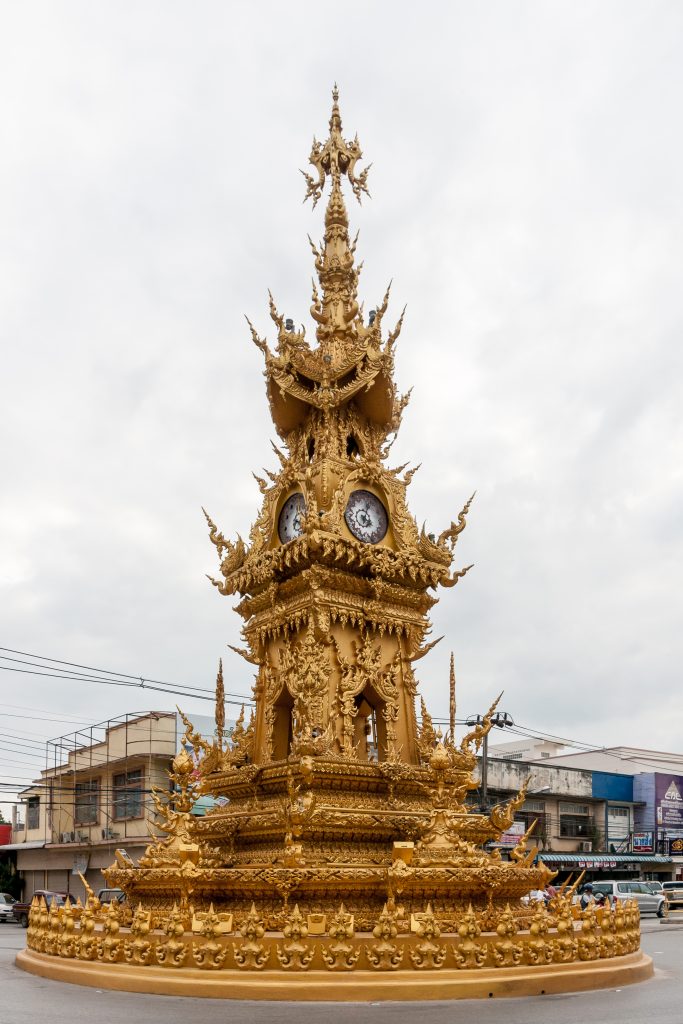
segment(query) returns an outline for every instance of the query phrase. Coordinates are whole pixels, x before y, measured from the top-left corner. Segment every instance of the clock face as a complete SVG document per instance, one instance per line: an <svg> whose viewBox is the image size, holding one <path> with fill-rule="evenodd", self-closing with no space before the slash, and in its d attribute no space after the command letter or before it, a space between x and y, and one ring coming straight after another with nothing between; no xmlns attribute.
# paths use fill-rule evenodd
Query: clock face
<svg viewBox="0 0 683 1024"><path fill-rule="evenodd" d="M366 490L357 490L352 493L348 500L345 512L345 521L352 534L362 542L375 544L382 540L386 534L388 527L388 515L385 507L376 495Z"/></svg>
<svg viewBox="0 0 683 1024"><path fill-rule="evenodd" d="M291 495L284 504L281 510L278 523L278 532L280 541L284 544L302 535L303 531L306 512L306 505L304 495L298 492Z"/></svg>

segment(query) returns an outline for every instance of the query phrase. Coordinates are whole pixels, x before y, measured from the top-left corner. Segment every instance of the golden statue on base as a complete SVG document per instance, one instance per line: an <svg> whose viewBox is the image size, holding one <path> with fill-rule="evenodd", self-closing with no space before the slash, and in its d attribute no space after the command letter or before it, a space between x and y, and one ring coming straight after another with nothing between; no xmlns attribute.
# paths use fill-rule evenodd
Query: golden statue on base
<svg viewBox="0 0 683 1024"><path fill-rule="evenodd" d="M429 615L437 586L453 587L471 567L452 570L455 547L466 524L471 498L449 528L437 535L419 529L407 506L406 491L416 469L388 468L387 458L409 396L399 396L393 380L394 352L404 318L385 331L389 292L367 315L358 300L359 273L341 186L345 177L358 201L367 190L367 169L359 174L360 144L344 140L336 87L327 141L313 143L305 192L315 205L330 184L322 245L311 244L317 278L309 311L316 325L316 346L269 302L278 337L272 349L249 323L253 340L264 355L267 393L273 421L286 451L276 448L279 468L258 481L264 500L247 542L227 539L205 512L219 560L219 577L211 581L221 595L238 595L245 648L238 651L256 670L253 715L246 725L243 712L230 741L225 741L223 668L218 668L215 741L204 740L186 719L185 747L172 762L172 795L155 794L155 836L137 867L121 857L105 873L108 885L122 887L135 916L128 930L89 899L85 908L32 908L27 959L55 957L72 968L68 980L83 980L83 970L97 971L97 985L113 984L107 973L135 971L138 990L260 998L324 999L431 998L558 991L636 980L652 970L639 946L638 913L632 905L600 910L576 922L570 893L562 892L547 907L520 902L531 889L543 889L553 875L523 843L509 863L489 848L511 824L526 792L481 814L467 805L479 750L498 702L458 744L454 734L454 683L451 687L451 728L445 736L435 729L423 701L418 722L413 664L431 649ZM215 804L202 818L191 814L196 798L214 796Z"/></svg>

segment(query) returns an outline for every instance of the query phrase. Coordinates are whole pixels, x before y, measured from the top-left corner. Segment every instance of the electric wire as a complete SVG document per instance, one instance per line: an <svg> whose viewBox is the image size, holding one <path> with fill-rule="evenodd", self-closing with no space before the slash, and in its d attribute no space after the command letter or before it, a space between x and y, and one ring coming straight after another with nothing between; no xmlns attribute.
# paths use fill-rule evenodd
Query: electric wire
<svg viewBox="0 0 683 1024"><path fill-rule="evenodd" d="M649 750L644 757L637 754L627 755L616 753L610 748L538 730L515 723L513 727L507 726L504 733L510 733L526 738L559 743L575 749L579 752L598 753L622 763L626 761L663 771L663 761L654 761L647 757L647 753L652 754ZM434 724L448 724L448 719L434 716L432 720ZM505 760L505 754L501 753L500 759ZM677 755L672 755L671 760L675 760ZM564 756L559 752L558 757ZM455 724L459 724L457 719Z"/></svg>
<svg viewBox="0 0 683 1024"><path fill-rule="evenodd" d="M214 691L208 687L202 687L187 683L173 683L159 679L104 669L14 649L0 647L6 654L0 654L0 660L9 661L38 669L49 669L54 672L60 671L52 666L62 666L67 677L76 680L80 677L84 680L115 685L148 688L152 689L156 686L168 688L168 692L187 691L180 695L198 694L203 693L209 695L209 699L213 699ZM235 698L240 702L253 702L250 697L238 693L226 692L226 702L231 703L227 698ZM10 658L9 654L18 654L21 658ZM112 676L111 680L99 678L102 676ZM21 660L29 658L36 661ZM46 661L47 665L38 664ZM85 672L76 671L84 668Z"/></svg>

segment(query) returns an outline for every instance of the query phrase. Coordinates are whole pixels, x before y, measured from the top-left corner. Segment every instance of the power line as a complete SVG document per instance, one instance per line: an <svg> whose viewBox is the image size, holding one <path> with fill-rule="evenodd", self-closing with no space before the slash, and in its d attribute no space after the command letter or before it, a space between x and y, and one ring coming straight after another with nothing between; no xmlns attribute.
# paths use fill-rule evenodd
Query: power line
<svg viewBox="0 0 683 1024"><path fill-rule="evenodd" d="M27 715L14 713L10 712L0 711L0 717L27 719L34 721L45 721L57 724L70 725L78 725L87 726L91 723L73 719L62 719L49 716L40 716L35 714Z"/></svg>
<svg viewBox="0 0 683 1024"><path fill-rule="evenodd" d="M27 743L44 746L47 739L42 733L30 733L22 731L13 730L10 732L3 730L2 735L10 738L11 739L20 739Z"/></svg>
<svg viewBox="0 0 683 1024"><path fill-rule="evenodd" d="M0 708L9 708L13 710L26 711L35 713L35 708L33 705L29 706L0 703ZM54 711L51 716L56 719L60 718L68 722L80 722L80 719L75 719L70 715Z"/></svg>
<svg viewBox="0 0 683 1024"><path fill-rule="evenodd" d="M41 671L34 669L22 669L11 666L0 665L0 670L64 680L75 682L87 682L131 688L143 689L158 692L164 692L179 696L184 696L199 699L213 701L215 697L197 692L188 692L183 690L149 684L147 680L143 679L137 684L120 681L100 679L96 677L85 677L55 672ZM226 699L226 703L238 703L240 702Z"/></svg>
<svg viewBox="0 0 683 1024"><path fill-rule="evenodd" d="M508 730L522 737L560 743L574 748L579 752L600 754L621 763L628 762L653 768L661 772L664 768L662 761L656 762L637 755L624 756L609 749L580 741L528 729L521 726L516 726ZM548 767L559 767L549 763ZM557 757L563 757L559 753Z"/></svg>
<svg viewBox="0 0 683 1024"><path fill-rule="evenodd" d="M14 662L31 667L41 669L47 668L54 672L59 671L52 666L63 666L70 671L66 674L76 682L79 676L85 681L95 681L101 683L109 682L114 685L126 685L154 689L153 685L170 688L167 692L186 691L194 691L197 695L201 693L210 694L213 700L213 690L206 687L198 687L192 684L182 683L173 683L157 679L95 667L8 648L0 647L0 651L6 652L0 659ZM227 692L226 697L235 698L239 701L251 702L251 698L237 693ZM22 658L9 658L8 654L17 654ZM104 675L113 677L112 680L98 678ZM36 661L22 661L26 658L38 659ZM47 665L41 665L36 662L47 662ZM85 672L73 671L84 668ZM193 695L188 692L179 695ZM225 701L230 703L235 701Z"/></svg>

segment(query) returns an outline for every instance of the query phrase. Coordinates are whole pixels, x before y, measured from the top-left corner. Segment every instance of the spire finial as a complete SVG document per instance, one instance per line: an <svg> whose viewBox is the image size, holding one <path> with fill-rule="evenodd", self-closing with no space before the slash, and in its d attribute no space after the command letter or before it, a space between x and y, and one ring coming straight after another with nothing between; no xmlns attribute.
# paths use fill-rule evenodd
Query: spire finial
<svg viewBox="0 0 683 1024"><path fill-rule="evenodd" d="M357 176L354 174L356 162L362 158L362 152L357 137L351 142L345 141L342 136L342 125L338 102L338 89L335 83L332 93L333 103L329 126L329 138L322 144L314 138L309 161L317 171L318 179L302 171L307 183L306 199L312 197L314 206L321 197L326 177L332 177L333 192L340 187L341 176L346 174L354 194L360 203L362 191L369 195L367 180L370 165Z"/></svg>
<svg viewBox="0 0 683 1024"><path fill-rule="evenodd" d="M333 103L329 126L331 136L334 131L341 133L342 129L342 125L338 102L339 94L337 84L335 83L332 92Z"/></svg>

